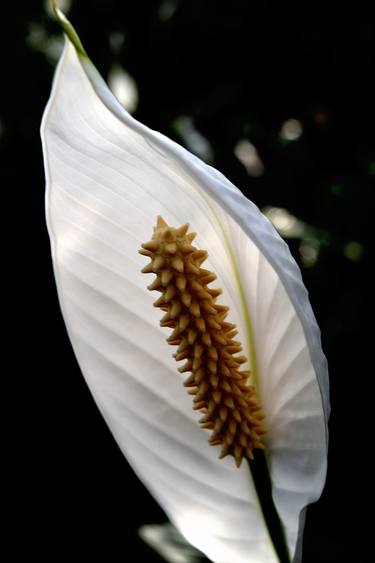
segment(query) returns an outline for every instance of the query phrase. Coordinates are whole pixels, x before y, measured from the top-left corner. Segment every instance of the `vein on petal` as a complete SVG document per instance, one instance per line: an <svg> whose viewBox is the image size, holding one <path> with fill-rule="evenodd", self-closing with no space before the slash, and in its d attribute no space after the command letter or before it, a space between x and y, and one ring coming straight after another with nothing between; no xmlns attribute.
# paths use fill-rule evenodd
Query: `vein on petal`
<svg viewBox="0 0 375 563"><path fill-rule="evenodd" d="M296 316L293 312L285 327L284 327L280 337L276 344L274 344L273 350L271 354L267 359L267 366L266 371L269 372L271 371L272 365L279 350L285 340L289 336L289 332L293 327L293 323L296 322Z"/></svg>
<svg viewBox="0 0 375 563"><path fill-rule="evenodd" d="M101 327L117 336L117 337L126 342L130 342L130 340L120 333L115 329L111 327L107 324L101 319L99 319L93 314L82 307L77 300L74 294L67 291L66 294L69 298L70 302L74 304L74 306L90 319ZM155 364L160 364L163 368L169 372L173 372L173 375L175 375L174 371L165 363L161 360L160 356L155 356L151 355L149 349L144 349L140 345L132 341L131 342L132 347L138 350L144 354L151 356ZM127 310L127 315L132 315L138 319L141 319L141 317L135 313Z"/></svg>
<svg viewBox="0 0 375 563"><path fill-rule="evenodd" d="M153 447L152 443L145 443L129 429L129 426L125 426L122 420L118 420L119 424L129 433L132 435L133 439L143 446L146 451L151 453L165 465L175 471L182 474L184 478L196 483L204 489L210 489L214 492L214 496L218 496L235 498L237 503L242 504L245 508L253 505L250 499L246 500L221 488L213 486L212 480L208 481L203 481L195 474L193 478L192 475L184 471L182 464L173 464L164 457L160 455L158 448ZM151 422L141 415L140 411L136 411L121 401L115 396L111 394L111 398L120 403L126 409L130 412L132 417L139 418L142 423L168 437L169 440L185 450L193 451L196 457L198 466L201 462L200 457L204 462L206 466L208 461L210 465L216 469L216 465L210 458L205 456L198 451L189 446L186 446L186 441L179 440L173 435L162 429L155 423ZM219 500L215 511L222 511L227 514L228 508L223 509L223 500ZM163 480L166 484L170 485L173 489L181 493L181 490L172 486L170 481ZM205 504L199 496L199 502L203 505ZM233 469L229 467L229 472L233 474ZM205 505L212 509L213 504ZM154 465L152 465L152 471L154 475Z"/></svg>
<svg viewBox="0 0 375 563"><path fill-rule="evenodd" d="M278 408L274 410L272 414L272 418L273 420L277 418L281 411L285 410L285 408L299 396L305 392L307 388L314 384L314 382L313 377L309 379L304 381L303 385L297 390L293 387L293 394L288 397L285 401L280 404L279 404Z"/></svg>
<svg viewBox="0 0 375 563"><path fill-rule="evenodd" d="M126 309L124 305L120 301L116 299L111 295L109 295L102 290L97 288L74 272L68 267L64 263L64 268L74 277L89 288L96 293L105 297L109 301L113 303L118 308L123 309L126 314L130 314L136 316L142 324L147 326L159 333L165 335L163 331L158 326L142 317L141 315L137 315L134 311L130 311L130 309ZM139 290L138 286L130 281L129 282L132 286ZM76 254L80 255L79 253Z"/></svg>

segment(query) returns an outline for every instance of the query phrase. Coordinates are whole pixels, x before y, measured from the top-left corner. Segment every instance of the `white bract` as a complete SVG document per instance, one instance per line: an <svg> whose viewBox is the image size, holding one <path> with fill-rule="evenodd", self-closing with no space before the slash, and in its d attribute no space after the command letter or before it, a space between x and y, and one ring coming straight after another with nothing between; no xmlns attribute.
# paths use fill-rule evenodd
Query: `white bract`
<svg viewBox="0 0 375 563"><path fill-rule="evenodd" d="M149 239L158 214L175 227L187 222L197 234L196 245L209 251L207 267L216 273L223 292L220 302L231 307L230 321L236 323L256 380L266 420L266 456L273 487L273 499L284 527L291 558L299 561L304 507L319 497L325 480L327 448L328 389L326 362L320 346L320 335L299 271L287 247L268 220L224 176L175 143L133 119L115 99L71 32L70 36L77 48L68 38L55 77L52 93L43 119L42 134L47 187L46 199L48 227L60 302L68 332L83 375L111 431L132 467L183 535L213 561L219 563L278 562L246 462L238 470L232 458L218 459L219 448L208 445L209 433L198 426L198 419L165 340L169 331L159 327L160 312L152 307L153 295L145 289L149 280L140 271L146 260L137 253L141 244Z"/></svg>

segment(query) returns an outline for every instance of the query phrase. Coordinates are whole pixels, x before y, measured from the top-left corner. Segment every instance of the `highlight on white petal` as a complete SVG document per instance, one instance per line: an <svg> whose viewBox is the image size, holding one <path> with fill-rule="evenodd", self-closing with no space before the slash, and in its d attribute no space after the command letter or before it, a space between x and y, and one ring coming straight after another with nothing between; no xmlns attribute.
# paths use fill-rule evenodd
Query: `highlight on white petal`
<svg viewBox="0 0 375 563"><path fill-rule="evenodd" d="M53 261L60 302L71 341L85 379L118 444L137 473L182 534L213 561L220 563L277 562L248 468L243 464L238 470L231 459L219 460L206 432L201 429L165 341L166 334L141 272L145 260L136 251L150 237L156 216L161 214L169 224L177 226L188 222L197 235L196 245L208 250L207 268L215 272L223 289L223 302L229 306L247 353L266 416L266 456L274 488L273 499L282 521L291 558L300 547L301 530L299 520L305 505L319 498L325 479L327 446L328 386L326 363L320 344L320 336L299 271L286 246L268 220L226 178L175 143L134 120L115 99L83 51L68 40L56 74L52 94L43 119L42 135L47 183L46 206Z"/></svg>

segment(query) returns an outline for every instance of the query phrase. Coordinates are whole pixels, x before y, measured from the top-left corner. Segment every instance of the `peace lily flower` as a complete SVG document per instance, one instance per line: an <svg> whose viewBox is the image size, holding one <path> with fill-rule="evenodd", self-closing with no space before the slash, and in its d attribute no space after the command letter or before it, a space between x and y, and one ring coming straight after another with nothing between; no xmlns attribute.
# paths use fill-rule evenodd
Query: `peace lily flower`
<svg viewBox="0 0 375 563"><path fill-rule="evenodd" d="M67 36L42 124L42 137L47 186L46 205L54 268L61 308L79 365L97 404L124 455L180 532L215 563L300 561L305 506L319 497L325 480L327 451L328 381L326 362L320 343L320 334L297 266L288 249L267 218L222 175L177 144L133 119L114 98L88 57L74 29L54 4L55 13ZM161 291L156 304L146 285L151 282L150 289ZM176 361L183 359L185 367L178 372ZM148 281L141 270L157 275ZM159 306L165 311L161 326ZM150 257L149 266L142 253Z"/></svg>

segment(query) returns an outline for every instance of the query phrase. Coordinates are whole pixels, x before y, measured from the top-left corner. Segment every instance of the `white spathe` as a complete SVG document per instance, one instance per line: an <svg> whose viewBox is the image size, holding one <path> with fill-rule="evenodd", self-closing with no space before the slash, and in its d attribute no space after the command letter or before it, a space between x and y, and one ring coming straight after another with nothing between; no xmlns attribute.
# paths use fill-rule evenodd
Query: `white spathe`
<svg viewBox="0 0 375 563"><path fill-rule="evenodd" d="M257 361L259 393L266 416L266 454L273 485L273 497L285 529L290 555L299 561L303 508L320 496L326 474L328 401L328 375L318 330L298 268L288 249L268 220L224 176L169 139L137 122L117 102L90 61L77 52L68 39L56 73L52 94L43 118L42 135L47 184L46 201L48 226L60 303L71 341L83 374L96 401L117 442L134 469L184 536L216 563L272 563L278 561L265 525L246 462L237 470L232 458L218 460L219 448L208 445L209 432L198 427L199 413L194 412L166 339L170 331L159 327L160 312L152 306L154 297L145 287L153 279L139 272L146 262L137 252L141 244L149 239L158 213L173 227L189 222L192 230L197 232L196 245L209 251L207 267L216 272L223 295L218 301L231 307L229 321L238 324L239 336L249 357L251 349L247 318L251 318ZM256 369L252 355L250 365Z"/></svg>

